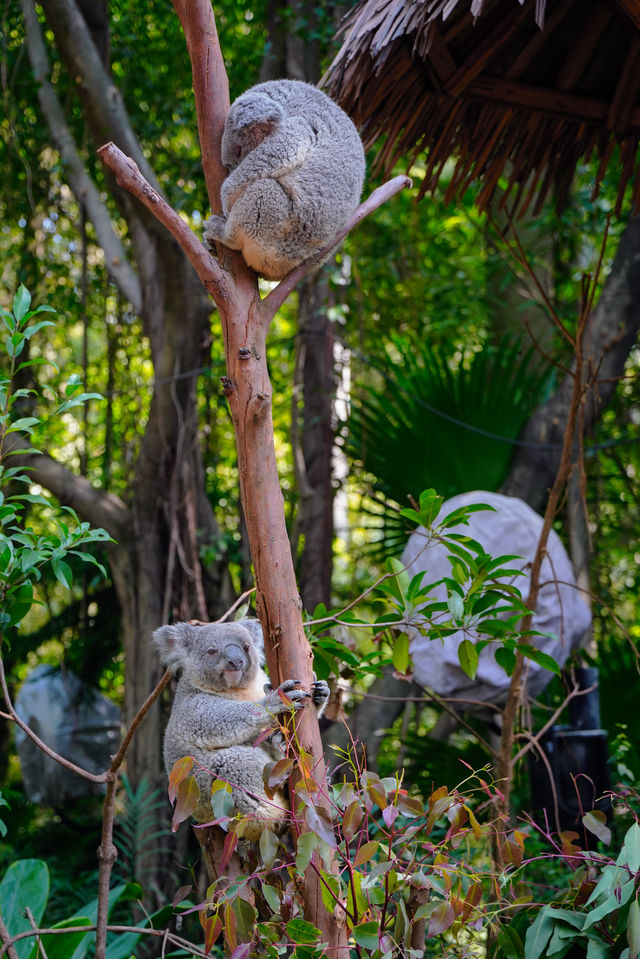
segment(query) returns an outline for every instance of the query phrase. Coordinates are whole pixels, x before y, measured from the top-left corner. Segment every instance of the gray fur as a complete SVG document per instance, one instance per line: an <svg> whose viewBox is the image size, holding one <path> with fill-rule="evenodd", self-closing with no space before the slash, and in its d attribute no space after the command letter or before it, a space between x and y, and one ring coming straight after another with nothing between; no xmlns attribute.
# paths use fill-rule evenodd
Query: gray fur
<svg viewBox="0 0 640 959"><path fill-rule="evenodd" d="M204 223L204 238L209 244L219 241L231 249L240 250L249 266L268 279L281 279L295 267L324 248L344 225L359 204L365 172L364 152L360 138L352 121L338 105L313 85L294 80L275 80L259 84L246 91L232 104L226 119L222 143L222 161L230 171L221 188L223 216L213 216Z"/></svg>
<svg viewBox="0 0 640 959"><path fill-rule="evenodd" d="M249 839L256 839L267 825L278 829L289 808L283 795L267 798L262 775L265 766L283 755L277 734L254 746L256 740L264 730L278 728L278 718L290 710L277 692L272 689L262 668L264 649L258 620L243 620L238 622L196 626L185 622L161 627L152 634L162 661L174 674L181 672L164 741L164 759L168 775L179 758L190 756L203 767L193 771L202 797L193 815L200 822L212 821L213 816L210 799L212 781L217 778L230 782L235 811L250 818L242 834ZM330 691L326 683L315 683L310 694L301 689L297 680L287 680L280 687L298 711L311 699L320 711L326 703Z"/></svg>

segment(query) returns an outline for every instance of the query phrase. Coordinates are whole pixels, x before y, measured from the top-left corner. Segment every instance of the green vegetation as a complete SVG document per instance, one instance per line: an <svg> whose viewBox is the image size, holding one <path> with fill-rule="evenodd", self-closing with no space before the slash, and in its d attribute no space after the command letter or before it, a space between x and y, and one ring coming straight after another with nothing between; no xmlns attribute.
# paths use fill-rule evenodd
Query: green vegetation
<svg viewBox="0 0 640 959"><path fill-rule="evenodd" d="M52 80L70 131L137 278L141 304L133 306L107 263L96 226L68 182L68 168L46 123L28 60L21 6L12 0L4 8L1 83L4 103L0 248L0 645L10 699L36 664L58 664L123 707L127 724L160 676L148 655L150 629L164 617L198 617L200 596L212 620L254 582L239 501L234 434L220 380L226 367L219 326L186 267L107 178L95 155L98 136L93 108L76 97L76 82L52 33L45 31ZM354 955L378 957L433 955L506 959L635 959L640 952L640 769L634 768L640 733L637 704L640 576L639 352L633 345L612 401L585 438L580 484L586 502L595 646L577 659L599 666L602 719L612 741L613 821L585 808L574 834L533 822L524 763L515 771L512 822L505 832L495 813L501 791L487 765L486 727L474 717L444 745L429 738L438 714L432 703L404 713L380 747L377 774L363 767L355 749L329 753L337 768L327 813L309 786L309 757L298 752L271 771L269 786L276 790L296 767L307 833L294 854L266 832L252 866L263 898L245 901L246 879L204 892L198 851L192 838L173 844L160 757L161 709L148 715L149 739L133 754L117 795L114 840L119 852L109 897L110 922L132 929L108 934L108 959L139 955L146 925L171 929L174 956L204 945L221 956L220 930L234 959L244 959L244 936L257 928L267 956L317 957L319 933L299 909L298 887L311 859L320 871L325 906L345 919ZM571 347L550 320L536 286L468 195L459 206L445 205L441 193L420 202L407 190L362 223L321 273L332 341L337 456L332 480L336 499L331 595L305 611L319 678L342 679L353 702L387 669L410 673L409 641L395 630L429 599L429 583L409 579L395 558L414 523L432 527L442 498L473 488L498 489L509 473L522 429L536 409L554 393L572 359ZM88 795L61 805L39 806L27 799L5 706L0 704L0 913L11 937L36 925L76 930L41 937L46 959L81 959L92 955L96 906L102 796ZM136 136L168 199L197 232L207 212L188 60L177 18L167 4L113 1L109 13L110 69ZM431 603L437 620L424 627L436 642L470 621L485 627L480 643L462 643L460 665L472 677L482 643L499 644L498 660L510 674L518 653L543 661L520 627L526 597L498 583L504 557L488 557L477 544L448 536L446 525L433 533L452 548L447 603ZM583 273L596 269L617 172L614 161L597 202L589 200L593 170L585 165L561 217L550 207L526 224L525 244L557 315L574 334ZM298 294L293 295L277 316L268 343L276 448L286 516L299 567L306 559L298 521L307 498L299 463L304 437ZM214 3L232 96L256 81L273 35L266 3ZM323 6L301 24L287 6L278 25L331 57L334 24ZM567 691L556 677L530 720L537 730L563 702ZM190 770L175 775L176 823L189 817ZM618 250L623 221L612 223L604 249L599 291ZM553 522L566 543L575 526L566 498ZM37 959L31 935L16 942L17 959ZM228 829L224 788L213 804ZM238 838L232 828L223 855L231 857ZM148 531L156 551L140 542ZM63 470L51 478L43 463Z"/></svg>

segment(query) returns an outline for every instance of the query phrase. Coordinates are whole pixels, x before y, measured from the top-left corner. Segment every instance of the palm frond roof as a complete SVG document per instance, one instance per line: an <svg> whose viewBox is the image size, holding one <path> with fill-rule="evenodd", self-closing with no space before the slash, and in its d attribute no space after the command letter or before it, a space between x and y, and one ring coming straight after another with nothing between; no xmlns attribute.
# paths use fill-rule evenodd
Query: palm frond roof
<svg viewBox="0 0 640 959"><path fill-rule="evenodd" d="M447 198L457 198L474 179L482 182L477 204L486 208L501 177L507 178L509 203L522 214L534 198L539 209L552 187L559 207L564 203L578 161L594 156L599 160L594 193L618 144L621 164L617 213L627 184L633 182L633 209L640 209L640 177L638 173L638 142L640 138L640 0L359 0L342 27L343 45L322 83L359 125L367 147L383 135L387 137L376 163L386 173L402 158L412 163L421 153L426 153L426 173L420 195L434 188L449 156L456 160Z"/></svg>

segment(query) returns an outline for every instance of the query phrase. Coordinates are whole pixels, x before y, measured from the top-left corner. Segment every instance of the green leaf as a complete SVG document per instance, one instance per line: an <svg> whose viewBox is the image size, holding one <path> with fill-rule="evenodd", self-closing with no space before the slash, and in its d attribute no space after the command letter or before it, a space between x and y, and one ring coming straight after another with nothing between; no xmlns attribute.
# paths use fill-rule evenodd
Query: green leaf
<svg viewBox="0 0 640 959"><path fill-rule="evenodd" d="M464 617L464 602L461 596L454 592L450 592L447 598L447 606L454 620L458 622Z"/></svg>
<svg viewBox="0 0 640 959"><path fill-rule="evenodd" d="M321 932L310 922L300 919L292 919L286 925L286 931L292 941L297 944L313 944L319 940L321 936Z"/></svg>
<svg viewBox="0 0 640 959"><path fill-rule="evenodd" d="M51 326L55 326L55 323L49 320L44 320L26 328L23 332L24 338L29 339L42 328ZM42 312L47 307L42 307L33 312Z"/></svg>
<svg viewBox="0 0 640 959"><path fill-rule="evenodd" d="M545 954L547 945L552 934L554 923L554 919L548 915L547 907L543 907L527 930L525 940L525 953L526 959L539 959Z"/></svg>
<svg viewBox="0 0 640 959"><path fill-rule="evenodd" d="M100 400L104 399L102 395L97 393L82 393L62 403L56 410L57 415L66 412L70 409L82 406L88 401L93 399Z"/></svg>
<svg viewBox="0 0 640 959"><path fill-rule="evenodd" d="M605 917L619 908L620 904L617 896L613 893L601 903L590 910L584 923L583 929L586 930Z"/></svg>
<svg viewBox="0 0 640 959"><path fill-rule="evenodd" d="M341 901L341 890L340 883L337 877L325 871L321 871L322 881L320 885L322 899L325 909L332 915L337 903Z"/></svg>
<svg viewBox="0 0 640 959"><path fill-rule="evenodd" d="M369 950L375 950L379 948L379 934L380 932L378 923L369 921L361 923L353 928L352 933L354 939L357 944Z"/></svg>
<svg viewBox="0 0 640 959"><path fill-rule="evenodd" d="M260 888L269 908L274 915L279 915L280 909L280 896L278 890L274 887L266 883L262 883Z"/></svg>
<svg viewBox="0 0 640 959"><path fill-rule="evenodd" d="M31 301L31 295L24 285L21 283L14 297L13 302L13 313L18 323L24 318L28 311Z"/></svg>
<svg viewBox="0 0 640 959"><path fill-rule="evenodd" d="M48 898L50 884L48 867L44 861L36 859L24 859L11 863L0 883L0 912L11 936L30 930L31 926L25 914L26 907L30 909L36 925L40 924ZM26 938L16 943L14 947L19 959L28 959L34 944L33 938Z"/></svg>
<svg viewBox="0 0 640 959"><path fill-rule="evenodd" d="M468 639L464 639L458 648L458 658L462 669L468 677L474 680L479 660L478 653L473 642Z"/></svg>
<svg viewBox="0 0 640 959"><path fill-rule="evenodd" d="M547 670L554 673L559 676L561 675L561 669L555 660L550 656L532 645L519 643L518 646L519 651L526 657L530 659Z"/></svg>
<svg viewBox="0 0 640 959"><path fill-rule="evenodd" d="M498 648L495 653L495 658L498 665L502 667L507 676L511 676L516 662L516 656L514 651L503 646Z"/></svg>
<svg viewBox="0 0 640 959"><path fill-rule="evenodd" d="M263 863L267 871L271 870L278 850L279 842L278 838L271 829L264 829L261 834L259 843L260 853Z"/></svg>
<svg viewBox="0 0 640 959"><path fill-rule="evenodd" d="M610 946L598 938L589 937L587 945L586 959L611 959L612 955Z"/></svg>
<svg viewBox="0 0 640 959"><path fill-rule="evenodd" d="M70 589L73 583L73 574L69 565L63 559L52 559L52 566L54 574L59 582L68 589Z"/></svg>
<svg viewBox="0 0 640 959"><path fill-rule="evenodd" d="M297 839L296 860L296 870L299 874L303 874L306 870L311 860L314 851L318 848L319 842L319 837L313 832L309 831L301 834Z"/></svg>
<svg viewBox="0 0 640 959"><path fill-rule="evenodd" d="M634 823L627 832L624 839L622 851L622 855L631 872L636 873L640 872L640 824Z"/></svg>
<svg viewBox="0 0 640 959"><path fill-rule="evenodd" d="M512 924L500 925L497 937L497 942L506 959L524 959L525 954L523 944L517 932Z"/></svg>
<svg viewBox="0 0 640 959"><path fill-rule="evenodd" d="M392 654L392 660L394 668L400 673L406 674L409 666L409 635L405 632L399 632L395 638Z"/></svg>

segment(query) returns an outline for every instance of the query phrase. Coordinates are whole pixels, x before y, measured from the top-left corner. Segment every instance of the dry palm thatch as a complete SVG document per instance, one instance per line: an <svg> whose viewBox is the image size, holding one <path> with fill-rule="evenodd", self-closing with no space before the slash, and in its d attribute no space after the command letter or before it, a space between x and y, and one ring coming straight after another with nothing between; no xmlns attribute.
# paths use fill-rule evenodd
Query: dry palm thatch
<svg viewBox="0 0 640 959"><path fill-rule="evenodd" d="M426 173L420 195L434 188L449 157L457 159L447 195L450 200L460 195L474 179L483 183L476 203L485 208L502 176L509 182L503 201L522 214L534 199L539 210L552 186L558 206L563 206L578 161L594 156L599 159L594 194L617 145L621 164L617 213L626 187L633 180L633 206L640 209L640 180L637 157L640 134L640 0L457 0L360 0L343 26L344 42L323 83L360 126L367 146L384 134L387 138L376 163L387 172L403 157L410 163L426 151Z"/></svg>

